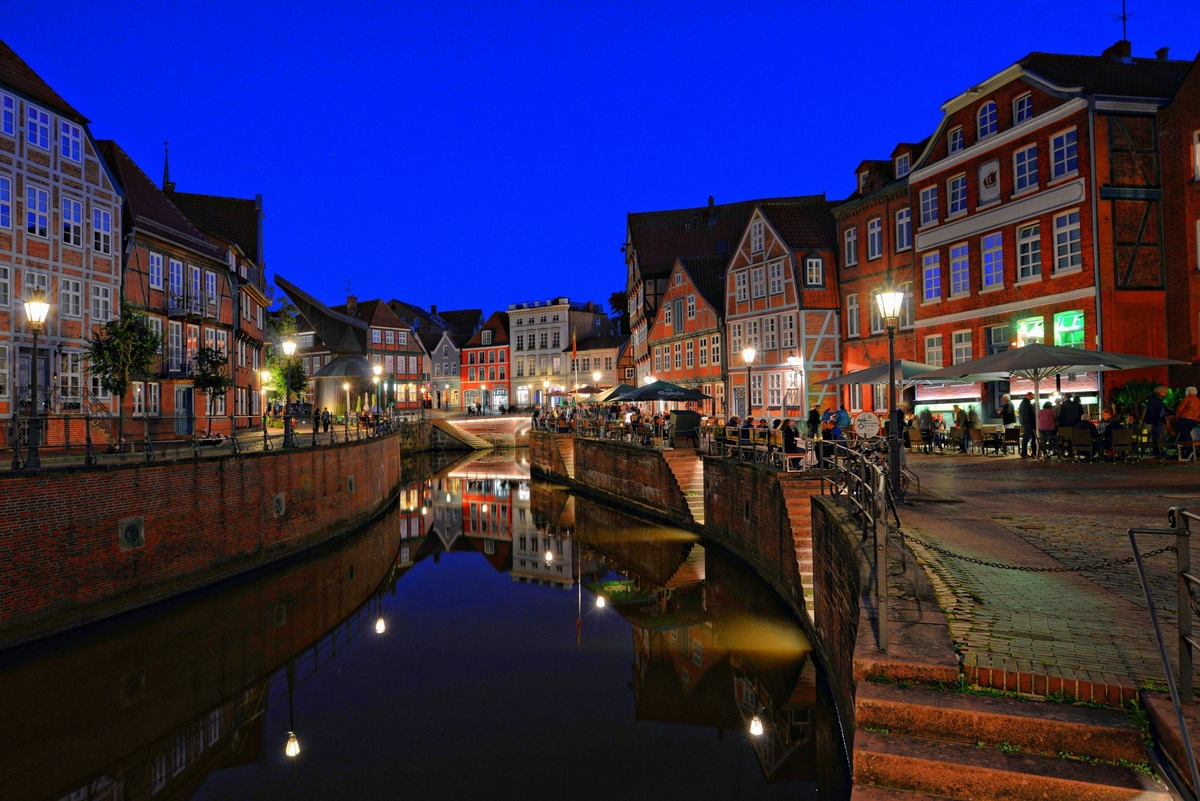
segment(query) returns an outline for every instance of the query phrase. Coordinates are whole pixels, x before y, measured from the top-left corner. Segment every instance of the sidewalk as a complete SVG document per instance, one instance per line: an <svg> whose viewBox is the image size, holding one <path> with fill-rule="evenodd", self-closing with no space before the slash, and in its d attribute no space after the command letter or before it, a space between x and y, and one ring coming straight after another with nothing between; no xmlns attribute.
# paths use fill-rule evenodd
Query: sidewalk
<svg viewBox="0 0 1200 801"><path fill-rule="evenodd" d="M947 613L953 640L970 675L973 667L1041 676L1046 680L1044 692L1058 690L1090 699L1092 689L1120 687L1124 698L1151 679L1161 687L1165 677L1135 565L1121 564L1095 568L1096 562L1132 556L1126 531L1129 527L1165 527L1170 506L1200 507L1200 467L1193 463L1104 464L1041 462L1010 457L909 455L908 466L920 476L927 501L918 496L900 511L903 531L958 556L1018 566L1059 569L1063 572L1027 572L981 565L935 552L909 540L914 552L926 563ZM1177 664L1175 557L1170 551L1146 560L1172 663ZM1174 538L1142 535L1138 543L1143 553L1173 544ZM1192 543L1192 560L1200 565L1200 543Z"/></svg>

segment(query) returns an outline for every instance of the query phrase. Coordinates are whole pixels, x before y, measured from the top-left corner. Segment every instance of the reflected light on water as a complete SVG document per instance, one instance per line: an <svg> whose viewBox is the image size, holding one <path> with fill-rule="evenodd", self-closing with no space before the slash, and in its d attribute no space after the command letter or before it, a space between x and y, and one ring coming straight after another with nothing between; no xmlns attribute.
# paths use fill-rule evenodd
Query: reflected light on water
<svg viewBox="0 0 1200 801"><path fill-rule="evenodd" d="M386 629L386 624L385 620L382 616L377 619L375 626L375 631L377 634L381 634L385 633Z"/></svg>
<svg viewBox="0 0 1200 801"><path fill-rule="evenodd" d="M749 733L755 737L759 737L763 735L764 731L764 727L761 718L756 714L751 720L749 728Z"/></svg>
<svg viewBox="0 0 1200 801"><path fill-rule="evenodd" d="M748 654L752 653L790 659L806 656L811 653L812 647L807 637L799 626L785 622L745 616L739 616L725 621L721 628L721 637L723 645L732 650Z"/></svg>
<svg viewBox="0 0 1200 801"><path fill-rule="evenodd" d="M596 607L601 609L605 607L606 603L605 597L602 595L597 595L595 603Z"/></svg>

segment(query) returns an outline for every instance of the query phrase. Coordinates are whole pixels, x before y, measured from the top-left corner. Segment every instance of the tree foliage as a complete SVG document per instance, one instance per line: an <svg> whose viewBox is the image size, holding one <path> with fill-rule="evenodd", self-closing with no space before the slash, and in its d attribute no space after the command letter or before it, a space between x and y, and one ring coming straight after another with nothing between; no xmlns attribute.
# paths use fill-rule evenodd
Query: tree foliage
<svg viewBox="0 0 1200 801"><path fill-rule="evenodd" d="M210 401L228 390L234 381L230 375L226 355L219 350L208 346L203 346L198 349L195 356L195 368L193 376L193 383L195 390L204 394Z"/></svg>
<svg viewBox="0 0 1200 801"><path fill-rule="evenodd" d="M153 373L163 345L162 337L150 326L148 317L123 301L118 316L94 331L85 348L90 374L99 379L101 387L119 398L118 417L118 441L123 437L123 401L134 380L147 377Z"/></svg>
<svg viewBox="0 0 1200 801"><path fill-rule="evenodd" d="M619 291L611 294L609 299L610 313L611 319L619 322L622 334L630 334L629 326L628 297L626 291Z"/></svg>

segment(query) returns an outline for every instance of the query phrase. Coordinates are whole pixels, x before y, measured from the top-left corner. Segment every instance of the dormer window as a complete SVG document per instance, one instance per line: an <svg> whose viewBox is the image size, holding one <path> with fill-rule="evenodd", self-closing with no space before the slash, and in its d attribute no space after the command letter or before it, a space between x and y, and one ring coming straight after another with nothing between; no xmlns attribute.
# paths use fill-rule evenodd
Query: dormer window
<svg viewBox="0 0 1200 801"><path fill-rule="evenodd" d="M964 147L964 142L963 131L961 127L955 127L949 131L947 136L948 152L952 154L962 150Z"/></svg>
<svg viewBox="0 0 1200 801"><path fill-rule="evenodd" d="M859 193L865 193L867 188L868 178L868 172L865 171L859 174Z"/></svg>
<svg viewBox="0 0 1200 801"><path fill-rule="evenodd" d="M1027 93L1014 100L1014 124L1019 124L1032 118L1033 116L1032 97L1030 93Z"/></svg>
<svg viewBox="0 0 1200 801"><path fill-rule="evenodd" d="M492 344L492 331L488 330L481 331L481 345L487 346Z"/></svg>
<svg viewBox="0 0 1200 801"><path fill-rule="evenodd" d="M751 242L752 252L758 253L764 250L764 229L763 222L760 220L751 224Z"/></svg>
<svg viewBox="0 0 1200 801"><path fill-rule="evenodd" d="M982 106L978 113L978 139L983 139L996 133L998 129L997 112L997 108L995 102L989 101Z"/></svg>
<svg viewBox="0 0 1200 801"><path fill-rule="evenodd" d="M896 157L894 169L896 179L906 176L910 171L910 153L903 153Z"/></svg>

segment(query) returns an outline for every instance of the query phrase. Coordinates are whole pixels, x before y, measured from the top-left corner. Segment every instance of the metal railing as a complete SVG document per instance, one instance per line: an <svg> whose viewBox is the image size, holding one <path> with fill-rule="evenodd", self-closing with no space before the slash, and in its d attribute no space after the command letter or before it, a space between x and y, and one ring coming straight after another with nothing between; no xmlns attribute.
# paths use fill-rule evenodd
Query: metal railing
<svg viewBox="0 0 1200 801"><path fill-rule="evenodd" d="M1200 778L1182 706L1183 702L1194 703L1194 651L1199 644L1193 635L1193 588L1200 587L1200 578L1192 574L1190 554L1190 525L1192 521L1200 521L1200 516L1181 507L1171 507L1168 512L1169 528L1129 528L1128 534L1144 595L1151 618L1160 655L1176 715L1192 781L1193 791L1200 792ZM1175 536L1179 682L1177 682L1170 663L1167 647L1142 557L1136 538L1138 534Z"/></svg>

